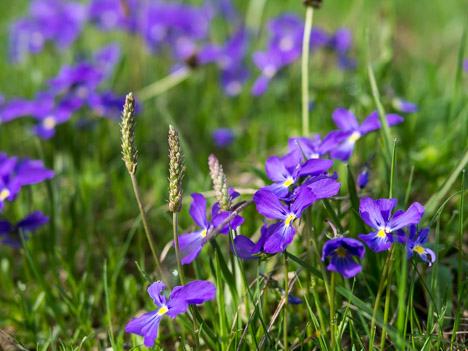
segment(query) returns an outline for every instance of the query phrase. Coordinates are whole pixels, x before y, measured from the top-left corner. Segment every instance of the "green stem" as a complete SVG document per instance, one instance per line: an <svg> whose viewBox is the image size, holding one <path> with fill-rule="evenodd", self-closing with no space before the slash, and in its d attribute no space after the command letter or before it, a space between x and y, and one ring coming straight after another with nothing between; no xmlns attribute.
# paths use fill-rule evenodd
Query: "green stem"
<svg viewBox="0 0 468 351"><path fill-rule="evenodd" d="M178 235L178 212L173 212L173 234L175 246L176 256L179 274L181 285L185 285L185 278L184 274L183 267L181 260L179 244ZM194 330L194 338L196 350L200 350L199 340L198 331L197 333L198 327L196 319L196 315L197 311L195 306L191 306L192 318L191 317Z"/></svg>
<svg viewBox="0 0 468 351"><path fill-rule="evenodd" d="M330 320L331 326L330 330L331 336L331 346L332 350L333 350L335 343L335 330L336 326L335 309L335 294L334 296L335 285L336 273L332 270L331 277L331 285L330 292L331 296L330 307Z"/></svg>
<svg viewBox="0 0 468 351"><path fill-rule="evenodd" d="M381 344L380 346L381 350L385 350L384 349L386 338L386 325L388 320L389 314L390 300L391 286L391 282L393 273L394 265L390 264L388 272L387 281L386 295L385 302L383 326L381 338ZM394 254L395 250L393 250L392 250L391 254L391 258L390 262L393 261ZM392 248L393 249L393 245Z"/></svg>
<svg viewBox="0 0 468 351"><path fill-rule="evenodd" d="M302 93L302 132L303 136L309 136L309 107L308 109L309 101L309 74L308 70L309 66L310 42L310 38L311 34L313 19L313 6L307 6L306 13L305 25L303 38L302 53Z"/></svg>
<svg viewBox="0 0 468 351"><path fill-rule="evenodd" d="M166 275L162 268L161 262L157 254L150 230L147 218L138 184L136 178L135 174L130 174L135 195L139 208L144 228L151 251L158 271L162 279L164 279L167 286L170 287L170 281Z"/></svg>
<svg viewBox="0 0 468 351"><path fill-rule="evenodd" d="M151 98L161 94L175 86L183 81L191 75L191 71L188 67L183 67L178 70L159 80L141 89L134 94L139 98L140 101L145 101Z"/></svg>
<svg viewBox="0 0 468 351"><path fill-rule="evenodd" d="M173 216L173 235L175 246L176 257L178 268L181 285L185 285L185 279L182 262L181 261L179 242L178 233L178 213L174 211Z"/></svg>
<svg viewBox="0 0 468 351"><path fill-rule="evenodd" d="M385 262L380 282L373 310L371 325L371 336L369 344L369 350L372 351L374 347L375 328L376 318L377 313L383 291L385 284L386 277L390 266L390 262L392 261L394 249L394 246L392 246Z"/></svg>
<svg viewBox="0 0 468 351"><path fill-rule="evenodd" d="M283 330L283 335L284 351L288 351L288 323L287 319L288 315L288 305L289 291L288 270L288 257L285 251L284 255L285 263L285 284L284 288L285 292L284 297L285 301L284 305L284 309Z"/></svg>

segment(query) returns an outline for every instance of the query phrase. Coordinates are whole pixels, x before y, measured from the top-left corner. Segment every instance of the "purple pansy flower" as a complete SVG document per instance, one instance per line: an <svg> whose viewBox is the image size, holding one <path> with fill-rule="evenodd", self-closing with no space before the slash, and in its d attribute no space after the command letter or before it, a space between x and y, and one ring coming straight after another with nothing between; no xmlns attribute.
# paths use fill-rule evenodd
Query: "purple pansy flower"
<svg viewBox="0 0 468 351"><path fill-rule="evenodd" d="M266 217L272 219L279 219L280 221L271 225L268 229L266 237L263 238L264 241L262 249L257 251L263 251L267 253L276 253L284 251L291 242L295 233L295 229L293 225L294 220L300 217L303 211L314 202L316 198L312 191L306 187L302 187L294 202L288 206L284 205L276 195L270 191L265 189L261 189L255 194L253 199L257 206L257 211Z"/></svg>
<svg viewBox="0 0 468 351"><path fill-rule="evenodd" d="M393 216L391 214L397 203L397 199L382 199L374 200L367 197L361 199L359 212L361 217L366 224L376 230L367 235L359 234L359 238L365 242L373 251L377 252L386 250L392 245L392 241L389 237L398 230L419 223L424 213L424 208L420 203L416 202L411 205L406 212L399 210L395 212Z"/></svg>
<svg viewBox="0 0 468 351"><path fill-rule="evenodd" d="M359 241L353 238L339 237L327 241L323 247L321 260L324 261L326 257L331 257L331 259L327 269L331 271L336 271L341 274L345 278L350 278L355 276L362 271L362 266L353 260L352 256L355 256L362 260L365 252L365 246Z"/></svg>
<svg viewBox="0 0 468 351"><path fill-rule="evenodd" d="M212 133L212 137L216 146L220 148L223 148L229 146L235 139L235 135L233 131L231 129L227 128L217 128L219 129L215 129Z"/></svg>
<svg viewBox="0 0 468 351"><path fill-rule="evenodd" d="M125 102L125 96L118 96L109 90L105 92L94 92L89 95L87 101L88 106L92 111L95 116L107 118L114 120L118 120L120 117L122 107Z"/></svg>
<svg viewBox="0 0 468 351"><path fill-rule="evenodd" d="M339 144L339 146L330 153L332 157L346 162L350 157L354 149L355 143L364 135L381 127L379 116L377 111L372 112L359 126L359 124L353 112L340 107L334 111L332 117L336 125L337 125L341 132L336 134L336 139ZM394 114L386 114L387 121L390 126L403 122L403 118L401 116Z"/></svg>
<svg viewBox="0 0 468 351"><path fill-rule="evenodd" d="M231 67L228 69L222 70L220 80L222 89L225 94L230 97L238 96L241 93L244 86L250 76L250 72L246 66L242 64L238 64L238 65Z"/></svg>
<svg viewBox="0 0 468 351"><path fill-rule="evenodd" d="M266 173L271 180L275 182L274 184L264 187L266 189L274 193L281 199L287 197L290 186L294 185L298 180L302 176L318 175L323 173L333 165L333 161L322 159L311 159L301 164L302 156L295 153L291 153L281 158L277 156L273 156L268 159L265 164Z"/></svg>
<svg viewBox="0 0 468 351"><path fill-rule="evenodd" d="M211 221L207 221L206 208L206 199L203 195L196 193L191 195L193 199L189 212L192 218L201 229L185 234L179 236L179 246L182 258L182 264L187 264L193 261L198 255L206 242L206 236L211 228L215 228L223 223L231 213L230 211L220 212L219 204L215 203L212 208L212 214ZM219 232L222 234L227 234L230 228L234 230L243 223L243 217L237 216Z"/></svg>
<svg viewBox="0 0 468 351"><path fill-rule="evenodd" d="M81 62L73 66L63 66L57 76L49 80L50 90L56 94L73 92L74 95L82 99L86 98L90 92L94 91L104 78L104 74L96 69L93 64L86 62Z"/></svg>
<svg viewBox="0 0 468 351"><path fill-rule="evenodd" d="M101 30L107 31L115 29L119 29L126 26L127 23L126 18L125 9L121 0L92 0L88 8L88 13L89 19L96 23Z"/></svg>
<svg viewBox="0 0 468 351"><path fill-rule="evenodd" d="M0 108L0 122L5 123L23 116L31 115L35 109L36 105L34 101L31 101L23 99L13 99Z"/></svg>
<svg viewBox="0 0 468 351"><path fill-rule="evenodd" d="M5 200L12 201L15 199L21 188L23 186L39 183L54 176L54 172L44 167L42 161L25 159L19 162L17 157L8 157L5 153L0 153L0 212L3 208L4 202Z"/></svg>
<svg viewBox="0 0 468 351"><path fill-rule="evenodd" d="M160 281L154 283L148 287L147 291L149 295L158 309L131 320L126 326L125 331L131 333L144 337L144 345L147 347L153 347L155 341L158 336L159 326L161 319L166 314L172 318L174 318L178 315L186 312L189 304L201 304L206 301L213 300L216 295L216 288L210 281L204 281L198 280L189 283L183 286L175 286L167 301L165 294L161 294L165 288L165 284Z"/></svg>
<svg viewBox="0 0 468 351"><path fill-rule="evenodd" d="M418 105L415 104L397 97L396 96L393 100L392 98L392 104L395 109L400 112L405 113L413 113L418 111Z"/></svg>
<svg viewBox="0 0 468 351"><path fill-rule="evenodd" d="M409 260L415 252L420 256L422 260L429 263L429 267L435 262L436 258L434 251L424 246L428 242L429 228L423 228L418 231L416 225L410 225L408 228L408 234L407 236L404 230L399 230L396 235L392 237L392 241L404 244L406 246L407 256Z"/></svg>
<svg viewBox="0 0 468 351"><path fill-rule="evenodd" d="M356 64L354 59L349 58L348 54L352 44L352 36L351 31L347 28L339 28L335 33L330 39L328 44L336 53L339 67L343 69L354 69Z"/></svg>
<svg viewBox="0 0 468 351"><path fill-rule="evenodd" d="M315 134L313 138L301 137L293 137L288 140L288 147L290 152L295 154L297 158L302 159L305 155L306 159L315 159L320 158L328 153L334 149L338 144L335 137L337 133L336 131L330 133L322 140L319 134Z"/></svg>
<svg viewBox="0 0 468 351"><path fill-rule="evenodd" d="M49 217L44 215L42 212L37 211L30 214L15 224L10 223L8 220L0 220L0 240L2 244L8 245L14 248L20 248L20 243L19 233L21 232L25 234L33 232L35 231L48 222L49 222ZM25 235L25 239L29 238Z"/></svg>

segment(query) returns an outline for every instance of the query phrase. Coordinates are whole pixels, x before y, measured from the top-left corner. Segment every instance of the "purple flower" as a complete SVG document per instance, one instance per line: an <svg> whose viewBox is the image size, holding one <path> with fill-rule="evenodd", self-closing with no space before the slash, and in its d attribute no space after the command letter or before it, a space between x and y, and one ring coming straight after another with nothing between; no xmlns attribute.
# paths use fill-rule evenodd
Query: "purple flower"
<svg viewBox="0 0 468 351"><path fill-rule="evenodd" d="M395 212L393 216L391 214L397 203L397 199L381 199L375 200L368 197L360 199L360 216L367 225L376 230L367 235L359 234L359 238L365 242L373 251L377 252L387 250L392 244L391 236L394 231L419 223L425 211L423 206L417 202L413 203L406 212L399 210Z"/></svg>
<svg viewBox="0 0 468 351"><path fill-rule="evenodd" d="M96 69L93 64L86 62L81 62L73 66L63 66L57 76L49 80L49 85L52 92L56 94L65 93L72 93L76 96L82 99L86 98L90 92L94 91L104 78L104 74Z"/></svg>
<svg viewBox="0 0 468 351"><path fill-rule="evenodd" d="M467 73L468 71L468 59L466 59L464 60L462 66L463 64L463 68Z"/></svg>
<svg viewBox="0 0 468 351"><path fill-rule="evenodd" d="M114 120L118 120L120 117L122 107L125 102L125 96L118 96L110 91L101 93L93 92L88 96L87 102L94 115L101 117L108 118Z"/></svg>
<svg viewBox="0 0 468 351"><path fill-rule="evenodd" d="M90 20L94 21L98 26L102 30L107 31L124 27L126 27L127 23L125 11L123 4L121 0L93 0L90 4L88 10Z"/></svg>
<svg viewBox="0 0 468 351"><path fill-rule="evenodd" d="M323 247L321 260L324 261L326 257L331 257L331 259L327 269L331 271L337 271L345 278L350 278L355 276L362 271L362 266L353 260L352 256L355 256L362 260L365 252L365 246L358 240L351 238L339 237L327 241Z"/></svg>
<svg viewBox="0 0 468 351"><path fill-rule="evenodd" d="M369 172L368 167L364 167L359 174L358 177L357 181L360 188L361 189L365 188L367 186L369 179Z"/></svg>
<svg viewBox="0 0 468 351"><path fill-rule="evenodd" d="M165 289L165 285L160 281L154 283L148 287L147 291L149 295L158 309L131 320L126 326L125 331L131 333L139 335L144 337L144 345L149 348L153 347L155 341L158 336L159 326L161 319L166 314L172 318L174 318L178 315L186 312L189 304L201 304L206 301L213 300L216 295L216 288L211 282L198 280L182 286L176 286L173 290L168 300L166 300L166 295L160 293Z"/></svg>
<svg viewBox="0 0 468 351"><path fill-rule="evenodd" d="M231 129L227 128L218 128L212 132L212 137L216 146L220 148L223 148L229 146L235 139L235 135L233 131Z"/></svg>
<svg viewBox="0 0 468 351"><path fill-rule="evenodd" d="M58 48L62 49L68 47L80 34L86 18L86 10L84 6L77 2L72 2L57 0L36 0L30 3L29 11L30 17L19 20L12 25L10 32L10 54L13 62L20 62L28 52L35 54L41 52L47 40L48 41L53 41Z"/></svg>
<svg viewBox="0 0 468 351"><path fill-rule="evenodd" d="M336 134L336 139L339 144L339 146L330 153L332 157L346 162L350 157L354 149L355 143L364 135L381 127L379 116L377 111L372 112L359 126L359 124L354 114L350 111L340 107L334 111L332 117L336 125L337 125L341 132ZM403 121L401 116L394 114L389 114L385 116L390 127Z"/></svg>
<svg viewBox="0 0 468 351"><path fill-rule="evenodd" d="M215 203L212 208L212 214L211 221L207 221L206 208L206 199L203 195L196 193L191 195L193 199L189 212L192 218L201 229L185 234L179 236L179 246L182 258L182 264L187 264L193 261L198 255L206 242L206 236L211 229L219 226L228 218L231 213L230 211L220 212L219 204ZM219 232L222 234L227 234L230 228L234 230L243 223L243 217L237 216Z"/></svg>
<svg viewBox="0 0 468 351"><path fill-rule="evenodd" d="M49 217L45 216L42 212L37 211L30 214L15 224L10 223L8 220L0 220L0 239L2 244L8 245L14 248L19 248L21 243L20 241L19 234L21 232L25 234L35 231L48 222L49 222ZM29 238L25 235L25 239Z"/></svg>
<svg viewBox="0 0 468 351"><path fill-rule="evenodd" d="M352 36L351 31L347 28L339 28L331 38L328 44L336 53L339 67L343 69L354 69L356 64L354 59L349 58L348 54L352 44Z"/></svg>
<svg viewBox="0 0 468 351"><path fill-rule="evenodd" d="M4 105L0 110L0 122L5 123L20 117L32 114L36 106L34 101L30 101L23 99L14 99Z"/></svg>
<svg viewBox="0 0 468 351"><path fill-rule="evenodd" d="M315 176L308 178L305 182L303 186L307 186L312 192L315 196L317 200L331 197L337 195L341 187L341 183L337 182L336 179L335 174L331 176L325 174L323 175Z"/></svg>
<svg viewBox="0 0 468 351"><path fill-rule="evenodd" d="M39 183L54 176L54 172L44 167L42 161L25 159L19 162L17 157L13 157L9 158L6 154L0 152L0 211L2 211L5 200L12 201L15 199L22 186Z"/></svg>
<svg viewBox="0 0 468 351"><path fill-rule="evenodd" d="M39 93L35 100L35 107L31 114L31 115L40 123L33 128L33 133L44 139L51 139L55 134L55 130L56 126L66 122L72 117L73 113L81 107L83 103L81 99L73 96L66 96L60 101L57 104L52 94L46 93Z"/></svg>
<svg viewBox="0 0 468 351"><path fill-rule="evenodd" d="M315 159L320 158L328 153L334 149L338 144L336 140L336 131L330 133L322 140L319 134L315 134L313 138L301 137L293 137L288 140L288 147L290 152L295 154L298 159L302 158L304 154L307 159Z"/></svg>
<svg viewBox="0 0 468 351"><path fill-rule="evenodd" d="M243 64L239 64L228 69L222 70L221 75L221 86L223 91L227 96L232 97L237 96L241 93L244 86L250 76L249 70Z"/></svg>
<svg viewBox="0 0 468 351"><path fill-rule="evenodd" d="M277 156L273 156L268 159L265 164L266 173L271 180L275 182L274 184L264 187L266 189L274 193L281 199L282 199L288 196L290 186L294 185L298 180L302 176L318 175L323 173L333 165L333 161L322 159L311 159L301 164L302 157L296 153L292 153L280 158Z"/></svg>
<svg viewBox="0 0 468 351"><path fill-rule="evenodd" d="M312 191L306 187L302 187L294 202L288 206L284 205L276 195L270 191L265 189L261 189L255 194L253 199L257 206L257 211L266 217L272 219L279 219L280 221L274 224L269 227L266 235L263 239L264 241L263 248L258 251L263 251L267 253L276 253L284 251L291 242L295 233L295 229L293 225L294 220L300 217L303 211L314 202L316 198Z"/></svg>
<svg viewBox="0 0 468 351"><path fill-rule="evenodd" d="M397 97L392 100L392 104L395 109L400 112L405 113L413 113L418 111L418 105L415 104Z"/></svg>
<svg viewBox="0 0 468 351"><path fill-rule="evenodd" d="M429 263L429 267L435 262L436 258L434 251L424 246L428 242L429 228L423 228L418 231L416 225L410 225L408 228L408 234L407 236L404 230L399 230L396 235L392 237L392 241L404 244L406 246L407 256L409 260L415 252L420 256L422 260Z"/></svg>

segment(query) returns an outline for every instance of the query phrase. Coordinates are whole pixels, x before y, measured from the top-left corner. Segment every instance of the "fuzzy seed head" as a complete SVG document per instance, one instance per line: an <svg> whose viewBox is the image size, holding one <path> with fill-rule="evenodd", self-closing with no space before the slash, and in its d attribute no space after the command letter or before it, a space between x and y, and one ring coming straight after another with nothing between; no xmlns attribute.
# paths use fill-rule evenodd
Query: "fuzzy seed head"
<svg viewBox="0 0 468 351"><path fill-rule="evenodd" d="M137 165L137 151L135 147L134 139L135 117L135 101L132 93L131 92L126 96L126 100L123 108L122 119L120 126L121 128L122 154L122 158L125 163L127 169L129 173L133 175L136 173Z"/></svg>
<svg viewBox="0 0 468 351"><path fill-rule="evenodd" d="M218 159L212 154L211 154L208 159L210 174L213 184L214 189L216 193L217 199L219 203L221 211L230 211L231 207L231 200L229 194L229 189L222 165L220 164Z"/></svg>
<svg viewBox="0 0 468 351"><path fill-rule="evenodd" d="M182 196L183 192L182 187L182 181L186 168L184 164L178 133L172 126L169 126L168 138L169 150L169 211L173 213L180 212L182 205Z"/></svg>

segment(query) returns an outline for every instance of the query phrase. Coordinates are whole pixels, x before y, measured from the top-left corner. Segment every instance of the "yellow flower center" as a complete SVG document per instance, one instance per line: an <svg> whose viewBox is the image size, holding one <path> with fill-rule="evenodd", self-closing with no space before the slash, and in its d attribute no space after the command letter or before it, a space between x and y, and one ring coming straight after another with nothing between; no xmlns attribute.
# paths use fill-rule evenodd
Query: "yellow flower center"
<svg viewBox="0 0 468 351"><path fill-rule="evenodd" d="M413 249L413 251L414 251L421 255L424 254L424 249L423 247L418 245L419 246L415 246Z"/></svg>
<svg viewBox="0 0 468 351"><path fill-rule="evenodd" d="M349 136L349 140L351 143L355 143L358 139L359 140L361 136L360 132L356 131L355 131Z"/></svg>
<svg viewBox="0 0 468 351"><path fill-rule="evenodd" d="M162 315L168 312L168 310L167 306L163 305L165 306L163 306L159 309L157 313L158 315Z"/></svg>
<svg viewBox="0 0 468 351"><path fill-rule="evenodd" d="M285 221L286 226L289 226L290 224L296 217L294 214L291 214Z"/></svg>
<svg viewBox="0 0 468 351"><path fill-rule="evenodd" d="M43 126L47 129L52 129L56 126L56 122L54 117L52 116L47 116L43 121Z"/></svg>
<svg viewBox="0 0 468 351"><path fill-rule="evenodd" d="M288 178L283 184L285 187L288 187L295 182L293 180L292 178Z"/></svg>
<svg viewBox="0 0 468 351"><path fill-rule="evenodd" d="M342 247L340 247L336 249L337 256L342 258L345 257L346 257L346 249Z"/></svg>
<svg viewBox="0 0 468 351"><path fill-rule="evenodd" d="M383 238L381 237L386 237L387 234L385 230L379 230L377 234L377 236Z"/></svg>
<svg viewBox="0 0 468 351"><path fill-rule="evenodd" d="M10 196L10 191L8 189L4 189L0 191L0 201L3 201Z"/></svg>
<svg viewBox="0 0 468 351"><path fill-rule="evenodd" d="M203 230L201 234L202 238L205 238L207 234L207 230L205 230L207 229Z"/></svg>

